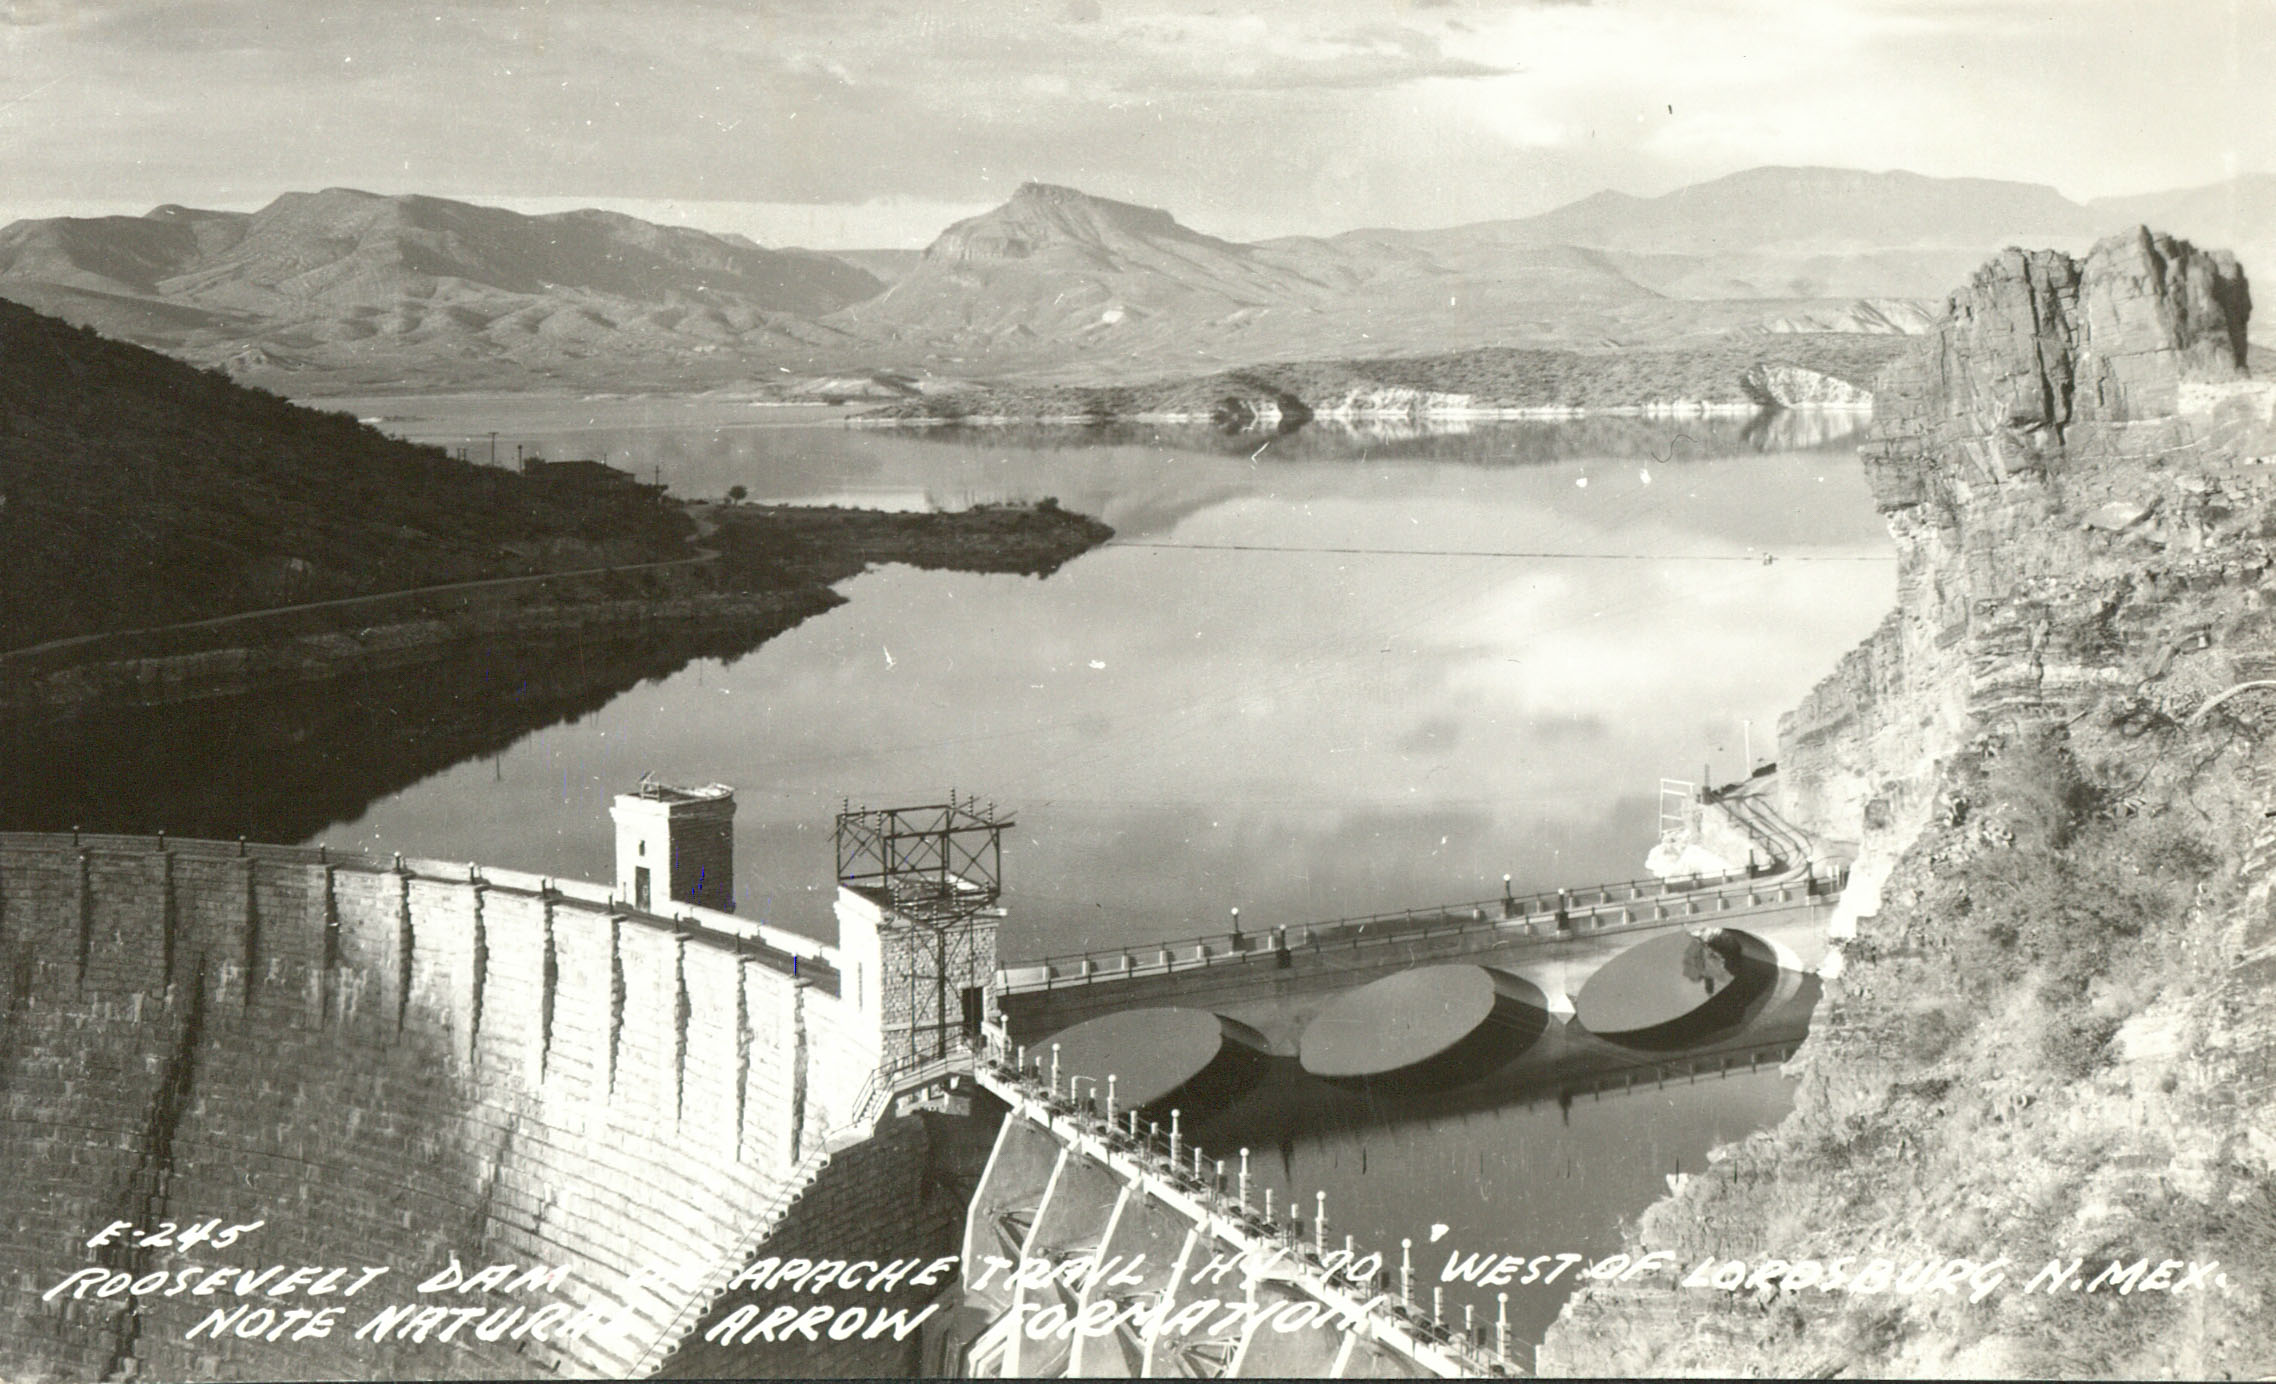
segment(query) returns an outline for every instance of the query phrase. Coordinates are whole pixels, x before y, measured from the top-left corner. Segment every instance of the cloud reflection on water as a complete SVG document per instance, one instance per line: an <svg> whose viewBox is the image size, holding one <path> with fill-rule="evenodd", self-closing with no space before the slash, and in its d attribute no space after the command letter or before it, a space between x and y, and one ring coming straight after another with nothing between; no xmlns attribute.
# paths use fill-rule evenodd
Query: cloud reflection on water
<svg viewBox="0 0 2276 1384"><path fill-rule="evenodd" d="M363 842L597 878L608 873L607 797L647 772L739 787L738 888L747 913L818 924L828 913L830 819L843 797L876 805L933 800L952 786L1013 807L1007 950L1057 950L1215 929L1233 905L1258 924L1496 893L1504 871L1531 885L1636 875L1653 834L1657 778L1742 772L1742 721L1766 756L1775 719L1869 629L1892 599L1891 564L1803 559L1886 556L1888 543L1847 454L1747 452L1654 468L1647 483L1632 460L1259 459L1132 445L1067 451L950 445L900 433L778 428L724 454L683 433L646 439L651 455L707 456L705 485L747 484L757 499L861 483L936 493L1051 494L1114 522L1128 541L1262 545L1271 552L1123 546L1092 552L1048 580L877 569L844 585L849 602L725 666L707 661L635 689L578 723L538 732L492 763L463 765L376 804L350 831ZM1680 555L1680 560L1435 557L1319 551L1340 548ZM1464 439L1480 457L1511 449L1477 432Z"/></svg>

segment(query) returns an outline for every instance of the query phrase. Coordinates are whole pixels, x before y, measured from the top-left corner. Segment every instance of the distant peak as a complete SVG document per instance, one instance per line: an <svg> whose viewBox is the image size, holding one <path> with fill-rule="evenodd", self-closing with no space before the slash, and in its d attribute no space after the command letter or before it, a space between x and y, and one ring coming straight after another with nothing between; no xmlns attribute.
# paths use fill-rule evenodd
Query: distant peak
<svg viewBox="0 0 2276 1384"><path fill-rule="evenodd" d="M994 209L948 227L926 252L927 259L965 262L1027 259L1056 245L1082 246L1088 251L1117 254L1139 242L1171 241L1232 251L1239 248L1180 226L1168 211L1099 197L1065 186L1032 181L1021 184L1010 199Z"/></svg>
<svg viewBox="0 0 2276 1384"><path fill-rule="evenodd" d="M1097 196L1069 186L1031 181L1022 184L999 211L1015 211L1044 208L1081 213L1085 216L1159 228L1176 226L1175 219L1168 210Z"/></svg>
<svg viewBox="0 0 2276 1384"><path fill-rule="evenodd" d="M348 204L362 204L395 200L353 188L332 187L316 191L288 191L280 194L262 209L262 215L290 212L304 214L310 209L336 209Z"/></svg>

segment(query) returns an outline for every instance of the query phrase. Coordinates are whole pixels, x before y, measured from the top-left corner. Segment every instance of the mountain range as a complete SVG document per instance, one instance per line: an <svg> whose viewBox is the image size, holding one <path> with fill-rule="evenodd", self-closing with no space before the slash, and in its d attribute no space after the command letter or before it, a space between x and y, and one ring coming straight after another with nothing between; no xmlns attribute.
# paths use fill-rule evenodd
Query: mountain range
<svg viewBox="0 0 2276 1384"><path fill-rule="evenodd" d="M2238 252L2248 265L2276 259L2276 175L2249 175L2215 186L2080 203L2035 184L1820 168L1759 168L1648 198L1607 191L1535 217L1427 231L1383 229L1237 243L1181 225L1169 212L1031 182L994 210L949 226L924 252L805 252L593 210L534 216L439 198L336 190L289 194L250 214L163 206L141 216L23 220L0 230L0 295L297 394L377 388L588 387L685 388L917 369L955 376L1123 379L1267 361L1498 346L1626 347L1698 341L1740 332L1918 331L1942 295L2006 243L2075 249L2139 221Z"/></svg>

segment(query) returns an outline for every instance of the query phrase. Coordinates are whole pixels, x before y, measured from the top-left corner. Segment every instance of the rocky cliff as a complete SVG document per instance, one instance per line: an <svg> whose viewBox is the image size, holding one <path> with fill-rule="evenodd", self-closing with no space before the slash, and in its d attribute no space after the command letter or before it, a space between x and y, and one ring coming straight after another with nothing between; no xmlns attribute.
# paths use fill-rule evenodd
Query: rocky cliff
<svg viewBox="0 0 2276 1384"><path fill-rule="evenodd" d="M1792 1116L1731 1149L1642 1218L1633 1247L1673 1251L1677 1273L1588 1289L1570 1305L1541 1351L1545 1372L1927 1375L2261 1375L2276 1367L2276 1117L2276 944L2270 906L2276 828L2276 618L2263 585L2276 533L2276 392L2243 377L2248 286L2233 259L2143 229L2099 243L2086 257L2006 251L1952 296L1925 347L1882 379L1866 466L1901 553L1898 608L1781 726L1789 815L1859 853ZM1704 1260L1748 1264L1736 1287L1682 1286L1684 1274Z"/></svg>

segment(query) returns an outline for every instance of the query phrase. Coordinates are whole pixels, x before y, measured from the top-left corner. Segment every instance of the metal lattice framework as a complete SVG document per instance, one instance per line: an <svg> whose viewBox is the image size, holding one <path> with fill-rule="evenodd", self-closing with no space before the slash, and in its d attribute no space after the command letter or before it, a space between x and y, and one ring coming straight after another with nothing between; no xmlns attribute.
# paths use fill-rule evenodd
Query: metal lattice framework
<svg viewBox="0 0 2276 1384"><path fill-rule="evenodd" d="M1702 807L1696 786L1688 781L1662 777L1659 789L1659 824L1661 841L1673 846L1697 840L1701 829Z"/></svg>
<svg viewBox="0 0 2276 1384"><path fill-rule="evenodd" d="M1000 897L1002 873L1001 836L1014 822L990 804L983 812L974 798L957 799L952 791L949 803L878 810L846 808L836 819L837 877L843 885L880 894L903 919L925 926L944 926L993 907Z"/></svg>
<svg viewBox="0 0 2276 1384"><path fill-rule="evenodd" d="M970 1031L976 1018L973 1002L992 981L995 966L994 939L1002 877L1001 837L1012 819L952 792L947 803L879 810L846 808L836 819L838 881L884 903L882 1001L888 1071L899 1071L943 1056Z"/></svg>

